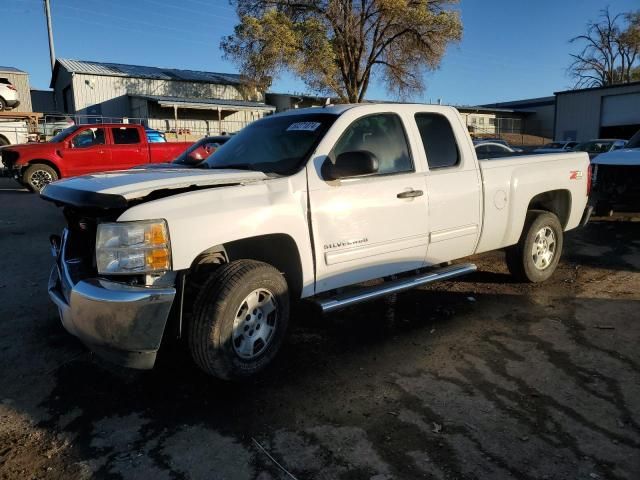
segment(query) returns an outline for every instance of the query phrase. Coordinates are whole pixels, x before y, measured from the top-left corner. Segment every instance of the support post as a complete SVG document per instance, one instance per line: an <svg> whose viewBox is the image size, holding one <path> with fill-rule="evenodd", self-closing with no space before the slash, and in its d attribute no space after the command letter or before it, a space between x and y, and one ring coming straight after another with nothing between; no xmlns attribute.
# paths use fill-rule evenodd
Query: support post
<svg viewBox="0 0 640 480"><path fill-rule="evenodd" d="M52 29L52 25L50 8L50 4L49 0L44 0L44 7L47 25L49 46L51 68L52 73L55 65L55 56L54 43Z"/></svg>

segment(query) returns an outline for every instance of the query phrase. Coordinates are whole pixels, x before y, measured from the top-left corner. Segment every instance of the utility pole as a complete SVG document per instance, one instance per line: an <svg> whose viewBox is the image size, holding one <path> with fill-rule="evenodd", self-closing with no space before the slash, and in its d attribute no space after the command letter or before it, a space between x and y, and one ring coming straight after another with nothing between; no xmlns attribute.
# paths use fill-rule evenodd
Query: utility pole
<svg viewBox="0 0 640 480"><path fill-rule="evenodd" d="M50 4L49 0L44 0L44 7L47 24L48 35L50 56L51 68L53 72L55 62L55 54L53 37L51 17Z"/></svg>

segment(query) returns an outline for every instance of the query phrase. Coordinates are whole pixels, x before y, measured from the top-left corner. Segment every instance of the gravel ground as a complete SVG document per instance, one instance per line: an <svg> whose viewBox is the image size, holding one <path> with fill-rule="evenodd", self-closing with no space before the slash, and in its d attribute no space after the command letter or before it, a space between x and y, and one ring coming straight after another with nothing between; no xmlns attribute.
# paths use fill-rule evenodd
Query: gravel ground
<svg viewBox="0 0 640 480"><path fill-rule="evenodd" d="M253 382L240 385L215 381L200 373L181 350L161 357L157 368L147 373L121 369L96 358L63 329L45 292L50 265L47 236L63 227L61 212L7 180L0 180L0 300L0 479L50 478L195 479L491 479L639 479L640 471L640 217L629 214L594 221L582 230L568 233L561 267L549 282L537 286L512 283L499 252L475 257L480 272L458 281L429 286L318 319L298 310L287 342L272 368Z"/></svg>

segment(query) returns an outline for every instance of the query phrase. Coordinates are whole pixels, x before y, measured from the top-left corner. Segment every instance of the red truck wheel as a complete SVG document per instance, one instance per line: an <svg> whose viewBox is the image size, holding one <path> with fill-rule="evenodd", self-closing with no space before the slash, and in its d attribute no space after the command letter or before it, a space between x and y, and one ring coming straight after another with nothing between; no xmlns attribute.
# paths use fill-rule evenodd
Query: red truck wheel
<svg viewBox="0 0 640 480"><path fill-rule="evenodd" d="M33 191L38 193L48 184L54 181L58 180L58 174L53 168L45 164L31 164L24 172L22 180L25 185Z"/></svg>

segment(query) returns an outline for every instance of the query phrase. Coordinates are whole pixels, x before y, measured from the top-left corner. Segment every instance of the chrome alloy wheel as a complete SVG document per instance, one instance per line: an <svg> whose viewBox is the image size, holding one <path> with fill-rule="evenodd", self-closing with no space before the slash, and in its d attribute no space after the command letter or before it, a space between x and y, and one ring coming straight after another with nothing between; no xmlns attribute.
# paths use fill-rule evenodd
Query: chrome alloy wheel
<svg viewBox="0 0 640 480"><path fill-rule="evenodd" d="M278 314L277 306L274 296L270 291L261 288L253 291L243 300L236 314L233 327L233 347L238 356L249 361L263 353L273 338L277 326Z"/></svg>
<svg viewBox="0 0 640 480"><path fill-rule="evenodd" d="M549 226L545 226L536 233L532 248L532 257L535 267L539 270L545 270L552 262L556 252L556 240L554 232Z"/></svg>
<svg viewBox="0 0 640 480"><path fill-rule="evenodd" d="M53 181L53 178L50 173L45 170L37 170L31 174L30 183L33 188L38 191L41 191L45 186Z"/></svg>

